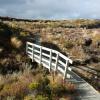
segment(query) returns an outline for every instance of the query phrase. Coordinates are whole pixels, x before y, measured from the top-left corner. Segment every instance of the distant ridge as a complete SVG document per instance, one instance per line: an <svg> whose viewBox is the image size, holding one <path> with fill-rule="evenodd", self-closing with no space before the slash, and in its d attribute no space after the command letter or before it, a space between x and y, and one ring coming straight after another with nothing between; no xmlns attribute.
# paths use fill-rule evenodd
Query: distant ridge
<svg viewBox="0 0 100 100"><path fill-rule="evenodd" d="M14 18L7 16L0 16L0 19L4 21L27 21L31 22L34 21L39 21L37 20L26 19L20 18Z"/></svg>
<svg viewBox="0 0 100 100"><path fill-rule="evenodd" d="M44 21L51 21L54 22L59 20L49 20L37 19L27 19L21 18L17 18L6 16L0 16L0 19L4 21L26 21L30 22L35 21L33 22Z"/></svg>
<svg viewBox="0 0 100 100"><path fill-rule="evenodd" d="M73 19L59 20L53 20L39 19L30 19L18 18L14 18L7 16L0 16L0 20L3 21L16 21L20 22L18 21L29 22L38 22L43 24L44 23L45 24L49 22L53 22L55 23L51 26L55 26L54 25L57 27L70 28L82 28L91 29L96 28L100 28L100 19Z"/></svg>

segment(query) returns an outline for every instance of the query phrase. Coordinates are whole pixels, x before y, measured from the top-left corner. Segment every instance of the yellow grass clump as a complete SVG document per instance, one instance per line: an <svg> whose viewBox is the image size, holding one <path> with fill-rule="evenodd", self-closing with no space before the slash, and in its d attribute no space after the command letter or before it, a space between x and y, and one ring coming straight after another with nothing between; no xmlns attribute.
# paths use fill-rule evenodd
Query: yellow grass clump
<svg viewBox="0 0 100 100"><path fill-rule="evenodd" d="M21 40L19 39L17 38L19 37L13 37L12 36L11 41L12 46L16 48L20 48L22 45L23 44Z"/></svg>

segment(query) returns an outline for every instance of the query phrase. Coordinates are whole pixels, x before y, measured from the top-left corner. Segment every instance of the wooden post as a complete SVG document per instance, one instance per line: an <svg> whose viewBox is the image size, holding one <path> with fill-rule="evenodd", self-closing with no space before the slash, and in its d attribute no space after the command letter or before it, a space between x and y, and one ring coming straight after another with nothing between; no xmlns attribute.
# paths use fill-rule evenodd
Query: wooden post
<svg viewBox="0 0 100 100"><path fill-rule="evenodd" d="M69 58L68 63L72 64L74 62L70 59ZM70 67L67 68L69 72L70 71L73 69ZM67 78L71 78L71 75L69 74L67 74Z"/></svg>
<svg viewBox="0 0 100 100"><path fill-rule="evenodd" d="M55 71L55 75L57 70L58 65L59 53L57 53L56 62Z"/></svg>
<svg viewBox="0 0 100 100"><path fill-rule="evenodd" d="M68 67L68 60L66 60L65 72L64 75L63 79L67 78L66 77L66 75Z"/></svg>
<svg viewBox="0 0 100 100"><path fill-rule="evenodd" d="M32 44L32 63L34 60L34 46Z"/></svg>
<svg viewBox="0 0 100 100"><path fill-rule="evenodd" d="M27 55L28 44L26 41L26 53Z"/></svg>
<svg viewBox="0 0 100 100"><path fill-rule="evenodd" d="M67 78L71 78L71 75L69 74L67 74ZM72 70L69 66L68 69L68 71L71 71Z"/></svg>
<svg viewBox="0 0 100 100"><path fill-rule="evenodd" d="M40 64L41 66L42 56L42 46L40 46Z"/></svg>
<svg viewBox="0 0 100 100"><path fill-rule="evenodd" d="M52 50L50 50L50 57L49 68L49 72L51 70L51 66L52 58Z"/></svg>

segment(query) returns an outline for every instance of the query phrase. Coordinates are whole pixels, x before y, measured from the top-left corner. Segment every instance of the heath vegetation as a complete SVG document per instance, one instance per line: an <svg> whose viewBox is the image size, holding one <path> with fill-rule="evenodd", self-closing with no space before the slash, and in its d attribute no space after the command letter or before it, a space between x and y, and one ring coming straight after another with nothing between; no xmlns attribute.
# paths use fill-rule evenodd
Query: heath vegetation
<svg viewBox="0 0 100 100"><path fill-rule="evenodd" d="M67 81L64 85L62 79L57 76L55 80L52 79L52 75L36 64L32 63L25 53L25 49L26 41L29 41L36 42L36 36L37 32L40 36L40 40L41 44L42 45L58 50L66 55L69 55L72 60L74 61L73 66L77 67L76 72L78 73L94 86L96 89L100 91L100 86L99 82L100 76L100 27L100 21L98 20L86 20L82 19L78 20L65 20L61 21L39 20L15 20L8 19L6 20L2 20L1 18L0 25L0 99L3 100L71 100L75 99L75 95L77 95L76 88L75 84L68 82ZM85 71L81 69L84 67L93 69L96 73L97 74L91 73L87 70Z"/></svg>

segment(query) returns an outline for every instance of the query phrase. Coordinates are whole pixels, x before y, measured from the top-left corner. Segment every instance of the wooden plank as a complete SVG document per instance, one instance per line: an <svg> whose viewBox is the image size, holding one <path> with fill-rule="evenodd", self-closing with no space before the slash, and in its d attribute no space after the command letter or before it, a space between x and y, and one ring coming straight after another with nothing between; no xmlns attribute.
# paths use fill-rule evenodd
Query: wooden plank
<svg viewBox="0 0 100 100"><path fill-rule="evenodd" d="M60 60L58 60L58 63L62 64L61 65L65 67L67 65L65 63Z"/></svg>
<svg viewBox="0 0 100 100"><path fill-rule="evenodd" d="M48 65L43 62L42 61L42 65L48 69L50 69Z"/></svg>
<svg viewBox="0 0 100 100"><path fill-rule="evenodd" d="M50 55L45 53L42 53L43 56L50 57Z"/></svg>
<svg viewBox="0 0 100 100"><path fill-rule="evenodd" d="M42 47L43 50L50 51L51 49L44 47Z"/></svg>
<svg viewBox="0 0 100 100"><path fill-rule="evenodd" d="M69 60L69 58L68 58L64 55L60 53L59 52L59 56L64 59L67 60Z"/></svg>
<svg viewBox="0 0 100 100"><path fill-rule="evenodd" d="M34 52L39 53L41 52L39 51L35 49L34 48Z"/></svg>
<svg viewBox="0 0 100 100"><path fill-rule="evenodd" d="M52 54L52 59L55 60L56 60L56 56L55 58Z"/></svg>
<svg viewBox="0 0 100 100"><path fill-rule="evenodd" d="M43 61L49 63L49 60L44 58L42 58L42 63Z"/></svg>
<svg viewBox="0 0 100 100"><path fill-rule="evenodd" d="M63 74L66 72L59 66L58 65L57 70L58 70Z"/></svg>
<svg viewBox="0 0 100 100"><path fill-rule="evenodd" d="M27 42L27 44L33 46L34 44L30 42Z"/></svg>
<svg viewBox="0 0 100 100"><path fill-rule="evenodd" d="M33 44L33 46L39 48L40 50L41 46L39 45Z"/></svg>
<svg viewBox="0 0 100 100"><path fill-rule="evenodd" d="M35 57L34 56L34 60L38 63L40 63L40 60Z"/></svg>
<svg viewBox="0 0 100 100"><path fill-rule="evenodd" d="M28 54L33 55L33 53L29 51L27 51Z"/></svg>
<svg viewBox="0 0 100 100"><path fill-rule="evenodd" d="M30 56L28 57L32 59L33 57L31 55L27 55Z"/></svg>
<svg viewBox="0 0 100 100"><path fill-rule="evenodd" d="M35 55L34 53L34 57L38 58L39 59L40 59L39 55Z"/></svg>
<svg viewBox="0 0 100 100"><path fill-rule="evenodd" d="M34 49L31 47L27 47L27 49L32 50Z"/></svg>
<svg viewBox="0 0 100 100"><path fill-rule="evenodd" d="M58 54L59 52L55 50L52 49L52 53Z"/></svg>
<svg viewBox="0 0 100 100"><path fill-rule="evenodd" d="M59 52L59 56L64 59L70 61L68 62L72 64L72 60L67 57L64 55L60 53Z"/></svg>

